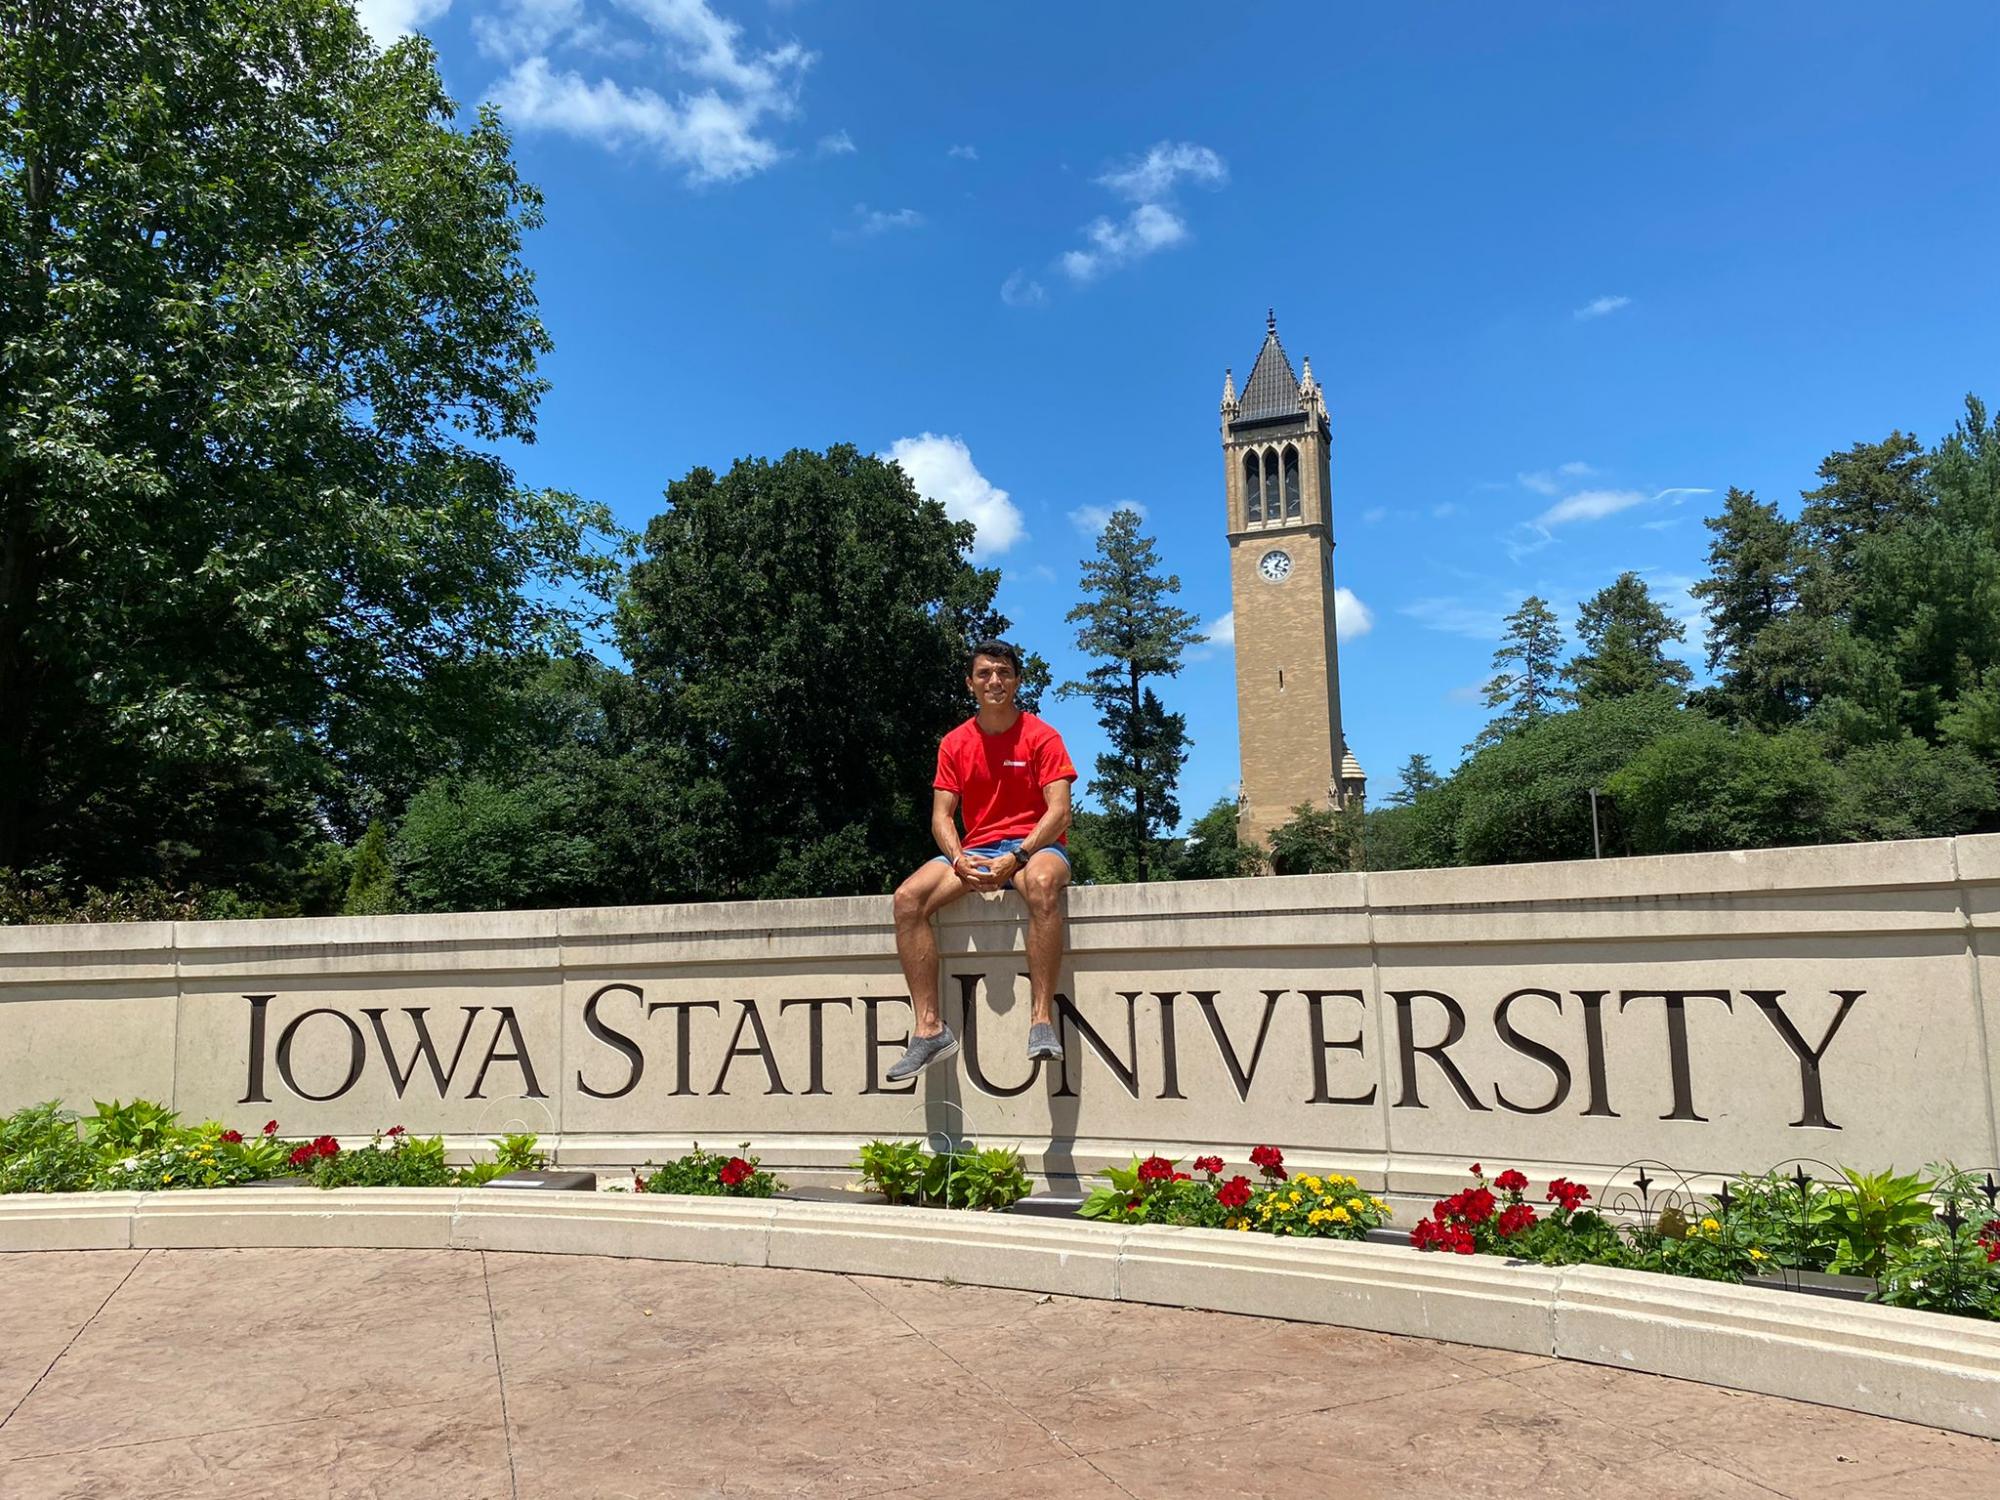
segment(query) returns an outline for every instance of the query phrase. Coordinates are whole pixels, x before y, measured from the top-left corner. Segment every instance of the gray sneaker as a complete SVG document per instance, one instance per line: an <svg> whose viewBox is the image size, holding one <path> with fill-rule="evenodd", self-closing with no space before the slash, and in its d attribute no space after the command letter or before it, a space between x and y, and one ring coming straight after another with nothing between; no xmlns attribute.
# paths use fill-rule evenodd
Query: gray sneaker
<svg viewBox="0 0 2000 1500"><path fill-rule="evenodd" d="M933 1036L913 1036L907 1049L888 1070L886 1076L889 1081L900 1081L912 1077L930 1065L950 1057L959 1050L959 1041L947 1026Z"/></svg>
<svg viewBox="0 0 2000 1500"><path fill-rule="evenodd" d="M1064 1051L1054 1026L1044 1023L1031 1024L1027 1047L1027 1056L1032 1060L1046 1059L1060 1061L1064 1056Z"/></svg>

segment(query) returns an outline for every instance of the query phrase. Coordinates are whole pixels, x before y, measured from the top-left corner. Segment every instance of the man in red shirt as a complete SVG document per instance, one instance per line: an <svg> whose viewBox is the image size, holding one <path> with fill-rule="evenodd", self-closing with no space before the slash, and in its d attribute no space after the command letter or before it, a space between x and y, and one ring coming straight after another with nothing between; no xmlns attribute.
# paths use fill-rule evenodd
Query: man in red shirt
<svg viewBox="0 0 2000 1500"><path fill-rule="evenodd" d="M1064 840L1071 816L1071 783L1078 775L1056 730L1016 705L1022 662L1015 646L988 639L973 646L968 663L967 687L977 704L977 714L947 734L939 746L931 829L941 853L904 881L893 897L898 951L912 1000L915 1027L908 1049L887 1072L890 1080L905 1079L958 1051L959 1041L943 1023L939 1002L939 959L931 917L969 892L1014 889L1022 896L1028 915L1027 953L1032 1003L1028 1056L1060 1060L1063 1054L1051 1009L1065 940L1061 893L1072 875Z"/></svg>

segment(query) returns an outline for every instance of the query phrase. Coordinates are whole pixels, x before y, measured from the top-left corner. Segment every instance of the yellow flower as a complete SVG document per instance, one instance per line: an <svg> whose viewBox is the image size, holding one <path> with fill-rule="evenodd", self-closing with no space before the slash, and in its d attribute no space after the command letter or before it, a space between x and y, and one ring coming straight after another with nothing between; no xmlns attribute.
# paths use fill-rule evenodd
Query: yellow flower
<svg viewBox="0 0 2000 1500"><path fill-rule="evenodd" d="M1291 1206L1295 1207L1299 1205L1301 1201L1301 1195L1299 1191L1295 1190L1289 1194L1289 1202Z"/></svg>
<svg viewBox="0 0 2000 1500"><path fill-rule="evenodd" d="M1754 1261L1761 1261L1767 1258L1765 1253L1761 1249L1753 1248L1749 1252L1750 1258Z"/></svg>
<svg viewBox="0 0 2000 1500"><path fill-rule="evenodd" d="M1300 1186L1314 1192L1320 1191L1322 1184L1320 1178L1310 1175L1301 1175L1297 1180Z"/></svg>
<svg viewBox="0 0 2000 1500"><path fill-rule="evenodd" d="M1336 1223L1345 1224L1351 1221L1351 1216L1345 1207L1336 1207L1326 1212L1326 1216Z"/></svg>
<svg viewBox="0 0 2000 1500"><path fill-rule="evenodd" d="M1380 1198L1371 1196L1370 1201L1376 1210L1382 1212L1386 1213L1390 1211L1390 1207L1387 1202Z"/></svg>
<svg viewBox="0 0 2000 1500"><path fill-rule="evenodd" d="M1362 1212L1365 1206L1362 1200L1358 1197L1350 1197L1346 1203L1347 1208L1357 1213Z"/></svg>
<svg viewBox="0 0 2000 1500"><path fill-rule="evenodd" d="M1700 1226L1703 1231L1710 1234L1720 1233L1721 1225L1714 1217L1705 1217L1701 1222Z"/></svg>
<svg viewBox="0 0 2000 1500"><path fill-rule="evenodd" d="M1332 1215L1329 1211L1321 1209L1315 1209L1308 1216L1308 1223L1317 1224L1331 1219Z"/></svg>
<svg viewBox="0 0 2000 1500"><path fill-rule="evenodd" d="M1357 1186L1356 1180L1346 1176L1337 1176L1330 1180L1338 1187L1344 1189L1351 1189Z"/></svg>

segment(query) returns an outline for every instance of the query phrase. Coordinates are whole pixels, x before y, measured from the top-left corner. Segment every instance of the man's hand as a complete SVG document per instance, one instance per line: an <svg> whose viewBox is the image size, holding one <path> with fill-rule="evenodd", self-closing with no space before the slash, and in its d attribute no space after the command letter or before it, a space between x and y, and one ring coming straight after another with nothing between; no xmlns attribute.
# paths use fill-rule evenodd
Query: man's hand
<svg viewBox="0 0 2000 1500"><path fill-rule="evenodd" d="M971 890L985 892L998 891L1019 867L1020 862L1016 856L1005 854L986 861L962 850L953 864L954 871Z"/></svg>

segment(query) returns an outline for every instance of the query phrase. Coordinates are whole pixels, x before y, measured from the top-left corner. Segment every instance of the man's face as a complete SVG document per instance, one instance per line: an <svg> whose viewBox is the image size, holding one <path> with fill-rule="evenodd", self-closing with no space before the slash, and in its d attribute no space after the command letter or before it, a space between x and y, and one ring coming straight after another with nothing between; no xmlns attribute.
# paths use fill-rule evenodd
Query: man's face
<svg viewBox="0 0 2000 1500"><path fill-rule="evenodd" d="M1019 686L1019 676L1007 659L981 655L975 657L967 681L968 688L981 708L1005 708L1013 705Z"/></svg>

